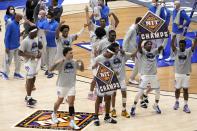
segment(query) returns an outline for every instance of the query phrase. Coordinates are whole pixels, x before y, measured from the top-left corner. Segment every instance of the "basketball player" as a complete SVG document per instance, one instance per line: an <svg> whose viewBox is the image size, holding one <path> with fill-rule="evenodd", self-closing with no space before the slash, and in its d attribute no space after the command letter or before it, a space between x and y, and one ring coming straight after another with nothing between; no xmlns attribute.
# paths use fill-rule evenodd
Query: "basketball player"
<svg viewBox="0 0 197 131"><path fill-rule="evenodd" d="M99 43L106 35L106 33L104 29L100 27L98 27L95 31L94 33L93 30L91 30L89 31L90 35L90 39L92 47L91 54L91 66L93 66L95 59L99 54L98 54L97 50ZM90 92L88 94L88 99L93 100L94 100L95 97L94 96L93 92L96 85L96 83L94 79L93 79L91 83L90 90ZM91 71L93 72L93 76L97 75L96 74L96 70L94 69Z"/></svg>
<svg viewBox="0 0 197 131"><path fill-rule="evenodd" d="M121 116L128 118L130 118L130 116L127 112L126 109L127 93L127 89L125 79L125 64L128 56L129 57L134 57L136 55L137 51L137 49L133 54L129 53L126 53L122 50L120 49L119 44L115 43L113 43L113 47L114 45L116 49L115 54L112 58L111 62L113 71L116 73L117 77L121 87L122 101L122 111ZM112 96L112 107L111 116L113 117L117 117L116 112L115 106L116 100L116 91L115 91Z"/></svg>
<svg viewBox="0 0 197 131"><path fill-rule="evenodd" d="M26 79L26 88L27 96L25 98L28 107L34 107L37 102L37 100L36 100L31 97L31 93L34 87L35 82L37 73L41 63L41 60L39 60L41 57L41 53L42 52L38 51L42 49L42 45L41 44L38 40L37 34L38 32L38 30L36 26L31 26L29 29L29 35L23 40L21 46L20 44L19 52L19 56L21 56L25 58L25 68L27 72Z"/></svg>
<svg viewBox="0 0 197 131"><path fill-rule="evenodd" d="M57 92L58 98L54 105L54 110L52 114L51 113L52 121L55 123L59 123L59 121L56 115L60 105L63 101L65 96L67 99L69 106L70 125L73 129L81 129L75 124L74 117L75 113L74 104L76 91L75 87L76 81L76 74L77 70L83 71L84 69L84 65L82 61L80 60L74 60L73 57L73 52L71 47L65 47L63 51L64 58L56 62L50 69L50 71L58 70L58 77L56 85L57 85Z"/></svg>
<svg viewBox="0 0 197 131"><path fill-rule="evenodd" d="M104 39L99 42L98 49L97 50L98 54L101 54L106 51L107 47L113 43L115 42L119 43L116 41L116 31L114 30L110 30L109 33L109 37L104 38Z"/></svg>
<svg viewBox="0 0 197 131"><path fill-rule="evenodd" d="M184 28L185 28L189 25L190 21L191 21L189 16L187 15L185 10L180 8L181 4L180 6L180 1L175 1L174 3L174 7L175 7L173 11L173 16L172 14L173 18L172 30L172 34L171 34L173 38L173 35L176 35L176 40L177 46L179 42L181 38L181 37L183 34ZM169 58L168 58L164 60L169 61L174 60L172 50L170 55Z"/></svg>
<svg viewBox="0 0 197 131"><path fill-rule="evenodd" d="M110 91L105 93L101 93L99 89L97 88L99 87L96 87L97 97L95 103L95 109L94 122L95 126L100 126L100 123L98 115L99 111L99 106L101 102L102 104L102 100L104 96L105 104L105 113L106 113L104 118L105 122L115 124L117 123L117 121L110 117L109 112L110 114L110 107L111 95L112 95L114 91ZM111 65L110 60L114 54L115 52L115 48L113 44L109 45L111 46L108 46L106 51L100 55L95 58L95 63L92 67L92 69L94 69L98 68L99 64L99 63L103 64L109 68L111 68Z"/></svg>
<svg viewBox="0 0 197 131"><path fill-rule="evenodd" d="M56 31L56 37L57 51L55 59L59 59L64 57L62 53L63 49L63 48L67 47L71 47L71 46L73 42L73 41L77 40L78 37L83 33L85 25L78 33L74 34L69 35L71 34L69 34L70 28L68 25L62 25L66 22L64 21L60 22L60 23ZM60 33L61 31L61 35L60 37Z"/></svg>
<svg viewBox="0 0 197 131"><path fill-rule="evenodd" d="M180 91L182 87L183 89L184 105L183 110L184 112L189 113L191 112L189 108L187 102L188 104L188 92L189 84L191 69L191 58L194 51L197 45L197 37L194 41L192 47L186 49L186 41L184 40L180 40L179 43L179 47L176 47L175 41L176 39L176 35L174 35L173 38L171 46L173 51L175 55L175 86L176 90L175 91L175 95L176 101L174 106L174 110L178 110L179 106L179 103Z"/></svg>
<svg viewBox="0 0 197 131"><path fill-rule="evenodd" d="M137 17L135 21L135 24L131 25L129 29L124 38L123 43L123 50L126 52L132 53L136 50L138 46L137 42L138 28L138 23L141 21L142 17ZM135 60L135 65L130 78L129 81L129 83L137 85L138 83L135 79L136 75L137 77L138 71L140 69L138 69L140 65L139 65L140 63L138 58L136 55Z"/></svg>
<svg viewBox="0 0 197 131"><path fill-rule="evenodd" d="M135 112L137 103L138 103L139 99L143 94L144 90L148 87L150 87L155 90L155 103L153 106L154 110L159 114L161 113L161 111L158 105L160 96L160 87L159 82L157 76L157 62L156 58L157 56L163 48L163 46L161 46L158 48L156 48L152 49L152 42L150 41L143 41L144 45L144 48L142 48L142 43L141 41L138 47L139 52L141 55L141 72L140 70L141 78L141 82L139 86L140 89L135 98L134 103L131 109L131 116L135 116Z"/></svg>
<svg viewBox="0 0 197 131"><path fill-rule="evenodd" d="M105 51L106 53L106 51L108 47L109 46L113 43L115 42L116 38L116 32L114 30L110 30L109 34L109 38L106 38L106 37L100 41L99 42L97 48L95 52L97 53L97 55L103 54ZM99 109L100 107L100 111L104 110L102 109L103 107L101 102ZM94 87L92 87L90 91L93 91L92 88ZM91 85L93 86L95 85Z"/></svg>

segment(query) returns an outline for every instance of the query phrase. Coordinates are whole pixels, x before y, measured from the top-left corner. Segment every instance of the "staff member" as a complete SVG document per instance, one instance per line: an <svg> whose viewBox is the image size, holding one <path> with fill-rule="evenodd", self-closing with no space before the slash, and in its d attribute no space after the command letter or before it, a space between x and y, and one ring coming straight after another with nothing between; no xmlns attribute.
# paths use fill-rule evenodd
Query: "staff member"
<svg viewBox="0 0 197 131"><path fill-rule="evenodd" d="M181 35L183 34L184 28L188 26L190 22L191 21L189 16L187 15L185 10L181 9L180 8L180 1L175 1L174 3L175 7L173 11L173 17L172 32L172 38L175 34L176 35L176 45L178 45L177 43L179 43ZM169 61L174 60L172 51L171 49L171 53L169 58L168 58L164 60Z"/></svg>
<svg viewBox="0 0 197 131"><path fill-rule="evenodd" d="M22 17L22 15L20 14L16 14L15 17L15 19L8 25L6 29L4 43L5 41L5 57L3 62L3 66L2 77L4 80L8 80L9 78L8 76L10 71L9 68L12 61L13 56L14 57L15 65L15 69L14 78L19 79L24 79L24 78L20 73L20 65L21 67L20 60L18 54L18 49L20 45L20 27L19 22L21 21Z"/></svg>

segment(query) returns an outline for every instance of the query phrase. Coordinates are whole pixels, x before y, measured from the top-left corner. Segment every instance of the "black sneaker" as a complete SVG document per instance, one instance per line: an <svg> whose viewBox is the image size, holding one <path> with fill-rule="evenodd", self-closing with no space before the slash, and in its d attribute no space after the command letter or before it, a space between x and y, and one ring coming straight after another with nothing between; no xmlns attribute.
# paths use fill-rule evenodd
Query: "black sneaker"
<svg viewBox="0 0 197 131"><path fill-rule="evenodd" d="M100 126L100 122L98 116L94 116L94 125L96 126Z"/></svg>
<svg viewBox="0 0 197 131"><path fill-rule="evenodd" d="M94 120L94 125L96 126L100 126L100 123L99 118L98 118Z"/></svg>
<svg viewBox="0 0 197 131"><path fill-rule="evenodd" d="M148 107L146 102L142 100L140 103L140 106L143 108L147 108Z"/></svg>
<svg viewBox="0 0 197 131"><path fill-rule="evenodd" d="M45 73L45 75L48 75L48 70L46 70Z"/></svg>
<svg viewBox="0 0 197 131"><path fill-rule="evenodd" d="M116 120L109 116L107 117L105 117L104 120L107 124L108 123L116 124L118 122Z"/></svg>
<svg viewBox="0 0 197 131"><path fill-rule="evenodd" d="M33 108L35 105L35 100L34 102L32 98L31 97L28 101L27 99L27 107L29 107Z"/></svg>
<svg viewBox="0 0 197 131"><path fill-rule="evenodd" d="M38 103L37 102L37 100L36 100L32 98L31 98L34 104ZM26 95L25 100L27 103L27 97Z"/></svg>
<svg viewBox="0 0 197 131"><path fill-rule="evenodd" d="M53 73L48 73L47 78L51 78L55 75Z"/></svg>

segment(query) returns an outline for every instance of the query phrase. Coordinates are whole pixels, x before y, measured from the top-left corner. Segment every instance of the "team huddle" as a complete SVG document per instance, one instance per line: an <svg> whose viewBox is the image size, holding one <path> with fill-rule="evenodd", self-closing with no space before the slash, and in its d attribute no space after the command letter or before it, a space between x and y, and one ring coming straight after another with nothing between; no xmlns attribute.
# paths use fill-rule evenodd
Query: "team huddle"
<svg viewBox="0 0 197 131"><path fill-rule="evenodd" d="M64 8L58 2L58 0L52 0L52 4L48 5L42 0L28 0L23 15L16 13L13 6L9 6L4 18L6 23L5 44L5 57L3 62L2 79L9 80L9 67L14 56L15 68L14 78L21 79L25 78L20 73L20 66L21 56L23 59L26 73L26 93L25 100L28 107L34 107L37 102L31 95L35 87L36 76L41 68L46 67L45 75L49 78L54 77L54 70L58 71L58 77L56 82L58 98L54 104L53 112L50 117L54 123L59 123L57 116L57 112L61 104L66 101L69 106L70 126L74 129L80 129L75 123L74 119L75 111L74 104L76 91L75 87L76 81L77 70L84 71L84 64L82 60L77 60L73 59L73 54L72 43L83 33L86 28L88 29L91 46L90 66L92 71L92 75L96 76L98 68L101 64L112 70L115 74L121 87L122 101L122 107L121 116L127 118L135 116L136 112L136 106L139 100L141 108L147 108L149 102L148 95L151 91L155 90L155 101L153 108L157 114L161 114L161 110L159 106L160 94L160 85L157 74L157 59L163 59L163 54L169 38L149 40L142 40L139 36L139 23L143 17L137 17L134 24L128 30L124 38L122 47L116 39L116 29L119 24L119 20L115 13L112 12L108 6L106 1L102 0L90 0L90 7L92 11L90 13L88 5L85 7L86 21L80 31L74 34L69 34L70 26L60 19ZM179 105L179 100L181 88L183 88L184 106L183 111L187 113L191 112L187 103L189 96L188 92L191 69L191 58L197 44L197 37L193 41L191 48L186 48L186 41L183 37L184 29L190 25L190 17L186 14L185 10L180 9L180 1L175 1L172 16L171 51L170 57L166 61L174 60L175 76L175 102L173 109L178 111ZM95 126L100 126L99 116L105 111L104 121L108 123L117 124L116 116L116 91L101 92L98 87L96 80L94 78L90 85L90 89L88 94L88 99L95 101L95 107L94 122ZM129 114L127 110L127 93L125 64L128 59L135 60L135 65L129 80L130 84L139 85L139 90L134 99L132 107ZM168 27L170 23L171 13L165 5L165 0L153 0L148 10L154 13L165 21L165 25ZM23 18L25 31L21 34L20 31L20 22ZM139 82L134 79L137 75L141 76ZM23 40L20 42L21 35L23 35ZM103 107L103 99L105 103Z"/></svg>

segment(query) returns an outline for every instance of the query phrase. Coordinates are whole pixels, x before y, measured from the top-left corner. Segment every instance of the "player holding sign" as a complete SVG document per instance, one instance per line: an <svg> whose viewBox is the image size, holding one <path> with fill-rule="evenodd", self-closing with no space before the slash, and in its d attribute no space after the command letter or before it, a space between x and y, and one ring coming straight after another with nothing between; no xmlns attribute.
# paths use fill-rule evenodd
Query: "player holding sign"
<svg viewBox="0 0 197 131"><path fill-rule="evenodd" d="M131 109L131 116L135 116L135 114L136 106L140 98L143 94L144 90L148 88L146 87L151 87L151 91L153 88L155 91L155 103L153 106L153 107L158 114L162 113L158 105L160 96L160 87L159 82L157 76L157 60L156 58L157 56L163 48L163 46L161 46L158 48L151 49L152 47L152 42L150 41L143 41L144 45L144 47L142 50L142 43L141 41L138 47L139 54L140 52L141 54L141 72L140 70L141 76L141 82L139 86L140 89L135 98L134 103Z"/></svg>
<svg viewBox="0 0 197 131"><path fill-rule="evenodd" d="M106 93L101 93L99 89L98 90L98 85L96 86L97 90L96 94L97 92L97 97L95 103L95 111L94 122L95 126L100 126L100 122L98 117L99 109L99 105L102 101L103 96L104 97L105 103L105 111L106 113L104 119L107 123L111 123L116 124L117 122L117 121L110 117L109 112L110 114L110 107L111 95L112 95L114 91L104 92ZM95 58L95 63L92 68L93 69L97 68L99 67L99 63L103 64L104 65L109 68L111 68L111 65L110 60L114 54L115 50L115 48L113 44L111 44L104 53L100 55Z"/></svg>
<svg viewBox="0 0 197 131"><path fill-rule="evenodd" d="M179 100L180 92L181 88L183 88L184 106L183 111L187 113L190 113L190 110L187 104L188 100L188 92L189 82L191 70L191 58L194 51L197 45L197 37L195 40L191 48L186 49L186 42L185 40L181 40L179 43L179 49L178 46L177 48L175 44L176 34L173 38L171 46L173 51L175 55L175 89L176 87L175 93L176 101L174 106L174 110L177 110L179 107Z"/></svg>

